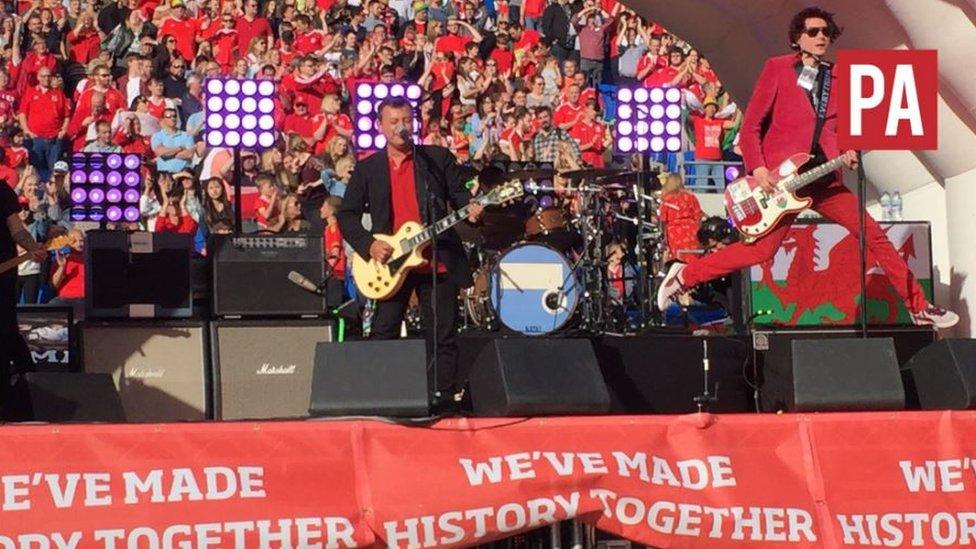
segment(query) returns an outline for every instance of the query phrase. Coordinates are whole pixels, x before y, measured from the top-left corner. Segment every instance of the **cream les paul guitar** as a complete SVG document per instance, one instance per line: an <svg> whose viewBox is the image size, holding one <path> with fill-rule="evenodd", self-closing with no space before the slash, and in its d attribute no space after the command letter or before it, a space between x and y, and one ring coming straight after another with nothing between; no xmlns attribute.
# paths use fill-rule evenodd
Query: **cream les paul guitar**
<svg viewBox="0 0 976 549"><path fill-rule="evenodd" d="M364 258L357 253L353 255L352 274L359 292L366 298L381 301L389 298L395 294L403 284L409 272L426 263L423 252L435 238L468 217L468 206L464 206L427 227L414 222L407 222L393 235L375 234L374 238L389 244L393 249L390 259L384 264L372 258ZM520 180L512 180L495 188L473 200L481 206L495 205L503 205L521 197L524 191Z"/></svg>
<svg viewBox="0 0 976 549"><path fill-rule="evenodd" d="M796 196L797 191L844 165L844 157L840 156L801 174L797 172L812 158L809 154L799 153L791 156L776 169L770 171L769 175L778 189L775 193L768 193L753 176L747 176L730 183L725 190L725 205L730 218L746 242L751 242L773 230L782 218L788 214L802 211L811 205L813 199Z"/></svg>

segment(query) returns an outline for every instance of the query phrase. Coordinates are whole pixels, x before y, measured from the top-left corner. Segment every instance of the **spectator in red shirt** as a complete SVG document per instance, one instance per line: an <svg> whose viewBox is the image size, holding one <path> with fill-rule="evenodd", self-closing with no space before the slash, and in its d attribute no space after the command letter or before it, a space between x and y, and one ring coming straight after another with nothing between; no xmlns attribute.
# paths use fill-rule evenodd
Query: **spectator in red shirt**
<svg viewBox="0 0 976 549"><path fill-rule="evenodd" d="M268 47L271 48L272 31L271 27L267 19L258 15L258 4L257 0L245 0L243 4L243 15L237 18L235 26L237 33L237 47L238 51L246 51L254 37L265 37L268 41Z"/></svg>
<svg viewBox="0 0 976 549"><path fill-rule="evenodd" d="M331 93L325 95L320 104L320 113L313 118L313 123L316 128L313 138L315 142L314 154L319 155L329 150L330 143L337 135L352 140L353 126L351 118L346 114L342 113L340 100L337 94Z"/></svg>
<svg viewBox="0 0 976 549"><path fill-rule="evenodd" d="M652 87L679 87L684 85L690 77L690 73L686 68L684 52L679 47L675 46L670 49L668 57L668 65L655 72L649 77L645 79L645 86Z"/></svg>
<svg viewBox="0 0 976 549"><path fill-rule="evenodd" d="M523 0L522 3L520 22L526 29L533 30L539 30L541 27L541 21L543 13L547 5L546 0Z"/></svg>
<svg viewBox="0 0 976 549"><path fill-rule="evenodd" d="M196 233L198 224L186 210L186 202L188 197L188 193L181 193L178 203L176 197L169 194L164 195L164 201L160 212L156 220L155 228L155 232L170 232L184 234L192 234Z"/></svg>
<svg viewBox="0 0 976 549"><path fill-rule="evenodd" d="M706 184L716 190L721 189L724 181L724 167L721 163L722 159L722 135L724 130L736 126L734 121L714 118L718 110L718 104L710 100L703 105L704 114L692 113L691 120L694 127L695 141L696 181L699 185Z"/></svg>
<svg viewBox="0 0 976 549"><path fill-rule="evenodd" d="M315 130L313 119L309 114L309 110L307 100L300 95L295 101L293 105L294 111L290 114L286 114L283 129L285 133L296 134L305 139L307 143L311 144Z"/></svg>
<svg viewBox="0 0 976 549"><path fill-rule="evenodd" d="M12 60L12 76L16 70L17 80L16 88L22 95L27 88L38 84L38 73L42 67L46 67L53 72L57 67L57 59L48 49L48 45L41 35L34 35L32 39L31 51L21 60L19 54L19 48L14 48Z"/></svg>
<svg viewBox="0 0 976 549"><path fill-rule="evenodd" d="M84 281L85 275L84 252L84 235L79 229L74 229L68 232L72 239L70 245L70 252L66 254L59 250L55 254L56 266L51 276L51 283L58 293L58 301L64 304L70 304L85 299L85 285Z"/></svg>
<svg viewBox="0 0 976 549"><path fill-rule="evenodd" d="M605 167L604 153L611 142L604 126L598 119L599 112L597 102L593 99L586 101L582 116L578 123L568 131L579 144L582 160L591 166L597 168Z"/></svg>
<svg viewBox="0 0 976 549"><path fill-rule="evenodd" d="M52 70L44 65L37 73L38 85L28 89L21 102L19 121L26 137L30 140L31 164L37 168L41 179L46 181L55 162L60 158L62 149L62 139L66 136L69 119L69 107L68 102L61 90L49 87L52 77Z"/></svg>
<svg viewBox="0 0 976 549"><path fill-rule="evenodd" d="M262 230L269 230L276 225L281 214L279 206L279 193L273 177L270 174L262 173L255 180L259 195L256 206L255 213L255 220L258 226Z"/></svg>
<svg viewBox="0 0 976 549"><path fill-rule="evenodd" d="M318 55L322 55L329 44L325 35L321 30L312 28L310 18L303 14L294 17L295 31L294 47L303 54L308 55L313 54Z"/></svg>
<svg viewBox="0 0 976 549"><path fill-rule="evenodd" d="M240 48L240 32L234 29L235 20L232 15L228 13L221 16L220 28L214 34L212 38L214 53L214 58L221 66L223 73L229 72L234 60L239 56L241 51L247 51Z"/></svg>
<svg viewBox="0 0 976 549"><path fill-rule="evenodd" d="M457 19L452 17L448 19L446 26L447 34L436 39L434 43L435 51L448 53L452 53L457 58L464 56L466 45L470 42L480 43L483 39L481 34L472 26L466 22ZM459 36L459 30L462 25L470 34L470 36Z"/></svg>
<svg viewBox="0 0 976 549"><path fill-rule="evenodd" d="M84 90L77 99L77 108L91 111L91 95L97 92L104 94L104 103L106 110L112 113L126 109L128 102L123 94L112 86L111 72L107 65L97 64L92 71L92 78Z"/></svg>
<svg viewBox="0 0 976 549"><path fill-rule="evenodd" d="M513 68L515 61L515 56L511 50L511 43L510 38L506 35L501 35L498 39L497 46L491 53L490 57L496 61L497 65L498 74L507 74Z"/></svg>
<svg viewBox="0 0 976 549"><path fill-rule="evenodd" d="M326 298L328 307L334 307L342 303L344 299L344 282L346 271L346 260L343 239L336 215L342 203L341 198L334 196L329 196L323 202L319 212L321 218L325 224L323 231L323 244L328 280L326 288Z"/></svg>
<svg viewBox="0 0 976 549"><path fill-rule="evenodd" d="M171 35L176 41L176 48L184 59L191 60L195 58L198 35L198 22L187 17L187 11L183 0L170 0L172 17L166 19L159 28L159 35Z"/></svg>
<svg viewBox="0 0 976 549"><path fill-rule="evenodd" d="M97 91L89 95L89 107L80 106L74 110L67 128L67 136L71 141L71 151L76 152L81 151L89 139L89 128L93 128L99 122L111 122L115 113L106 109L104 93Z"/></svg>
<svg viewBox="0 0 976 549"><path fill-rule="evenodd" d="M580 95L580 87L574 84L568 87L566 94L566 100L553 112L553 123L563 130L569 130L581 120L583 112L583 108L579 105Z"/></svg>
<svg viewBox="0 0 976 549"><path fill-rule="evenodd" d="M139 154L145 159L150 159L153 155L149 137L142 135L140 119L136 116L128 116L116 132L113 138L113 142L121 147L123 152Z"/></svg>
<svg viewBox="0 0 976 549"><path fill-rule="evenodd" d="M98 56L101 46L101 42L97 30L94 25L94 18L91 12L85 11L79 15L75 28L68 32L67 37L67 41L69 45L69 59L82 64L86 64L90 61Z"/></svg>

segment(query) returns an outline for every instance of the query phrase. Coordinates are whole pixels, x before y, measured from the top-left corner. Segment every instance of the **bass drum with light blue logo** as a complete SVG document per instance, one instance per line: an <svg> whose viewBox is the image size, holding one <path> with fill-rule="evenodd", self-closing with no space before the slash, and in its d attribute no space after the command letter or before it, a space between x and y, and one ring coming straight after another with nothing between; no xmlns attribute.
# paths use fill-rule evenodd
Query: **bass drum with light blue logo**
<svg viewBox="0 0 976 549"><path fill-rule="evenodd" d="M561 253L546 245L534 243L526 243L514 246L503 253L492 268L489 283L489 297L491 305L502 324L512 330L527 335L543 335L559 330L570 321L578 304L580 296L580 287L571 265Z"/></svg>

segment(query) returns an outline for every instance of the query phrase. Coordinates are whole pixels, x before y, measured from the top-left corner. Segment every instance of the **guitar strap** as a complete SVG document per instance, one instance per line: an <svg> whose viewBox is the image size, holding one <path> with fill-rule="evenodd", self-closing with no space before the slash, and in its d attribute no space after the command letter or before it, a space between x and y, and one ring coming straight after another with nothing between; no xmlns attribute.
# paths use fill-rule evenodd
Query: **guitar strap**
<svg viewBox="0 0 976 549"><path fill-rule="evenodd" d="M816 123L810 150L812 155L817 150L819 139L825 120L830 92L831 86L831 72L832 64L825 62L820 62L822 78L821 76L818 91L818 100L816 106Z"/></svg>

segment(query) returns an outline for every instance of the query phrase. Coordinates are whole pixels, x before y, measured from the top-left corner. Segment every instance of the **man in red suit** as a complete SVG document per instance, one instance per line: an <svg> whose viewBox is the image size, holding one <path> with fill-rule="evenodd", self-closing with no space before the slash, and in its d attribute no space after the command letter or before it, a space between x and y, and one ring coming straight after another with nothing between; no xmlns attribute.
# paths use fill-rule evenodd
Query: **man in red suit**
<svg viewBox="0 0 976 549"><path fill-rule="evenodd" d="M770 58L764 65L747 108L740 133L740 145L746 167L767 192L774 193L777 189L769 174L794 153L809 152L813 157L806 166L814 167L843 154L848 168L857 167L856 151L839 151L837 143L837 108L836 87L831 85L823 126L817 143L813 144L821 79L835 77L827 66L821 64L831 44L842 33L830 13L812 6L797 13L790 24L789 40L796 53ZM657 292L657 305L663 311L678 294L701 283L772 258L797 215L783 217L775 229L751 244L736 243L691 264L674 263L671 267ZM866 221L867 246L907 305L915 324L947 328L956 324L960 318L956 314L928 303L921 287L877 223L869 216ZM860 214L857 197L843 185L840 171L836 171L800 192L814 199L811 207L825 217L841 225L856 236L859 232ZM816 80L803 87L800 76L806 66L818 70Z"/></svg>

